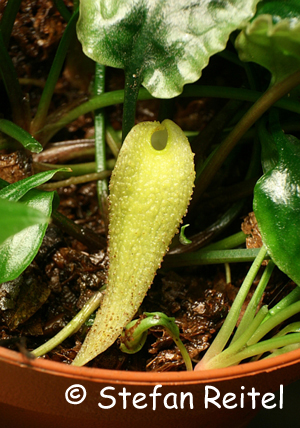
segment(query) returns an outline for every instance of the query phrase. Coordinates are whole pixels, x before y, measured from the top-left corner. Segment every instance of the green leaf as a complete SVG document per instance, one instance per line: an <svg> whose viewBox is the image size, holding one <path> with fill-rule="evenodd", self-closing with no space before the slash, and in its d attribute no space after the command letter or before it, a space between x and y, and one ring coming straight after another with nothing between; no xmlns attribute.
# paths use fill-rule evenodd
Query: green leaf
<svg viewBox="0 0 300 428"><path fill-rule="evenodd" d="M34 153L40 153L43 149L42 145L32 136L26 131L19 126L12 122L8 120L4 119L0 119L0 130L4 133L15 139L23 145L23 147L29 150Z"/></svg>
<svg viewBox="0 0 300 428"><path fill-rule="evenodd" d="M229 1L221 0L188 0L184 2L176 0L134 0L129 2L125 0L80 0L80 13L77 29L78 37L82 44L85 54L90 57L98 63L118 68L129 69L142 76L142 83L153 96L163 98L171 98L181 93L183 85L197 81L201 75L201 71L208 63L210 56L221 51L225 48L230 33L238 28L242 28L255 12L256 5L259 0L233 0Z"/></svg>
<svg viewBox="0 0 300 428"><path fill-rule="evenodd" d="M290 0L285 3L281 0L264 1L258 8L258 12L255 18L239 35L236 40L236 48L242 61L251 61L259 64L266 68L271 72L272 76L271 85L279 82L300 69L300 8L298 0Z"/></svg>
<svg viewBox="0 0 300 428"><path fill-rule="evenodd" d="M277 266L300 286L300 266L299 262L300 246L299 234L300 222L300 141L293 136L284 134L280 128L272 133L278 150L278 162L276 166L260 178L255 187L254 192L254 210L263 241L271 257Z"/></svg>
<svg viewBox="0 0 300 428"><path fill-rule="evenodd" d="M69 168L61 168L59 169L42 172L31 176L14 183L10 184L6 186L0 190L0 198L5 199L12 201L17 201L21 199L27 192L34 188L43 184L54 176L56 172L61 171L69 171ZM0 188L2 187L0 181Z"/></svg>
<svg viewBox="0 0 300 428"><path fill-rule="evenodd" d="M40 223L44 223L48 221L48 217L41 212L22 203L18 203L0 199L0 210L1 214L0 219L0 244L1 244L8 238L13 235L30 226L35 225ZM0 245L0 254L2 246Z"/></svg>
<svg viewBox="0 0 300 428"><path fill-rule="evenodd" d="M32 261L36 255L41 244L48 225L48 219L51 214L52 208L52 201L54 196L54 192L44 192L36 190L31 190L30 193L26 194L19 203L7 201L0 199L0 204L12 204L16 207L21 205L25 211L21 211L20 220L22 223L22 214L27 213L28 220L33 222L30 224L38 223L23 230L7 239L0 247L0 283L12 280L18 277ZM10 221L11 227L17 227L19 223L12 215ZM1 208L0 230L5 229L5 224L3 220L2 210ZM31 217L32 210L34 214L37 210L40 217Z"/></svg>

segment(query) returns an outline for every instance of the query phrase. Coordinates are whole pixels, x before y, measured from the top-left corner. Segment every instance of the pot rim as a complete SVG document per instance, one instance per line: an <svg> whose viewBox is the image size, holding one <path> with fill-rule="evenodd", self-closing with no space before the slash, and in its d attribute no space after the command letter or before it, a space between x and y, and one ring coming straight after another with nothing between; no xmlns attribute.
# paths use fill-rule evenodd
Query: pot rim
<svg viewBox="0 0 300 428"><path fill-rule="evenodd" d="M275 370L300 363L300 349L294 350L282 355L271 358L225 368L189 372L185 371L179 372L144 372L113 370L97 368L83 367L77 367L41 358L33 359L29 359L24 355L15 351L0 347L0 365L1 362L32 369L53 375L79 379L83 380L99 382L107 381L112 384L121 383L136 385L143 385L160 384L164 385L177 384L191 384L213 382L219 382L235 378L252 376L264 372L271 372Z"/></svg>

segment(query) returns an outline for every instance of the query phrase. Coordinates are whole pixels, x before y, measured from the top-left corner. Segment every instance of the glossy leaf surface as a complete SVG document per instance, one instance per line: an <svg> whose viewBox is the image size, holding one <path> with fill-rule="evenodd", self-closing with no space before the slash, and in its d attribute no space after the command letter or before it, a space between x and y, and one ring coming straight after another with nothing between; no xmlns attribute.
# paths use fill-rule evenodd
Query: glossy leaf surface
<svg viewBox="0 0 300 428"><path fill-rule="evenodd" d="M300 227L300 143L294 136L286 135L279 129L272 133L278 152L278 162L276 166L270 170L260 178L255 187L254 194L254 210L263 241L271 257L278 267L300 286L300 265L299 261L300 247L299 233Z"/></svg>
<svg viewBox="0 0 300 428"><path fill-rule="evenodd" d="M173 97L181 93L184 84L191 83L199 79L202 70L208 63L210 56L223 50L227 43L230 33L238 28L242 28L245 24L254 14L258 0L236 0L226 1L204 0L188 0L183 2L176 0L80 0L80 15L77 28L78 37L82 44L85 54L99 63L110 66L130 70L142 76L142 83L153 96L163 98Z"/></svg>
<svg viewBox="0 0 300 428"><path fill-rule="evenodd" d="M266 68L271 72L272 76L271 85L279 82L300 69L300 4L298 0L290 0L286 3L281 0L262 1L258 6L258 11L256 17L239 35L236 40L236 46L241 60L255 62Z"/></svg>
<svg viewBox="0 0 300 428"><path fill-rule="evenodd" d="M34 153L40 153L43 149L42 145L31 135L26 131L19 126L12 122L8 120L4 119L0 119L0 130L4 133L15 139L22 144L23 147L30 151Z"/></svg>
<svg viewBox="0 0 300 428"><path fill-rule="evenodd" d="M0 190L0 198L5 199L12 201L17 201L21 199L27 192L34 188L43 184L49 180L54 176L56 172L70 170L67 168L61 168L59 169L42 172L31 176L14 183L6 185L5 187Z"/></svg>
<svg viewBox="0 0 300 428"><path fill-rule="evenodd" d="M26 213L26 209L28 210L27 219L33 223L41 223L35 224L8 238L0 247L0 283L12 280L18 277L32 261L36 255L41 244L48 225L48 219L51 214L54 192L44 192L36 190L32 190L23 197L19 203L1 200L0 203L13 204L15 206L23 205L23 210L21 214ZM32 210L42 212L37 217L39 221L34 220L35 217L30 217ZM11 228L17 225L15 217L11 215L10 222ZM6 226L2 222L3 217L1 213L0 223L1 229Z"/></svg>
<svg viewBox="0 0 300 428"><path fill-rule="evenodd" d="M0 253L1 251L1 244L8 238L13 235L30 226L41 223L44 223L48 221L48 218L41 212L24 204L9 201L0 199Z"/></svg>

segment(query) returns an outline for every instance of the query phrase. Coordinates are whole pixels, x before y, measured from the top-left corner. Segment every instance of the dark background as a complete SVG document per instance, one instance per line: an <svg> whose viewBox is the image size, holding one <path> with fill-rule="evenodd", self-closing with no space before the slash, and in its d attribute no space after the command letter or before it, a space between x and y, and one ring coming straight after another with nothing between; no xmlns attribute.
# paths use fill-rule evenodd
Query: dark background
<svg viewBox="0 0 300 428"><path fill-rule="evenodd" d="M300 427L300 381L298 381L284 388L283 399L283 409L275 408L271 410L263 409L261 410L248 426L248 428L278 428L293 427L297 428ZM295 372L295 378L297 378L299 374ZM279 397L279 393L276 393L276 396Z"/></svg>

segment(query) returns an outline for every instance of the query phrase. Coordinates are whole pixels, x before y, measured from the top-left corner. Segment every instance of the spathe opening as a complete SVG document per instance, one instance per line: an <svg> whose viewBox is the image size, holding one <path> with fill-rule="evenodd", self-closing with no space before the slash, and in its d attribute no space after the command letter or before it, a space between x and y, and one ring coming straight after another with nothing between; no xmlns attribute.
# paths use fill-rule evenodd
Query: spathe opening
<svg viewBox="0 0 300 428"><path fill-rule="evenodd" d="M156 150L160 151L162 150L166 147L168 139L168 133L166 129L165 129L154 132L152 135L151 140L152 147Z"/></svg>

